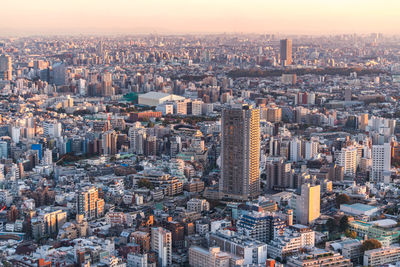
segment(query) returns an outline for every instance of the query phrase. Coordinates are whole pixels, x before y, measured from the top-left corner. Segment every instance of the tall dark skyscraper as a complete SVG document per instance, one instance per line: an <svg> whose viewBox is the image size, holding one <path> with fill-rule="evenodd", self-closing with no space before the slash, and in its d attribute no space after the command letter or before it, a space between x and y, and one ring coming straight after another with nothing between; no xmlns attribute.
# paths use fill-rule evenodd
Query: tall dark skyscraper
<svg viewBox="0 0 400 267"><path fill-rule="evenodd" d="M280 41L280 57L282 66L292 65L292 40L290 39L284 39Z"/></svg>
<svg viewBox="0 0 400 267"><path fill-rule="evenodd" d="M222 164L222 171L220 185L220 191L223 197L245 200L257 196L260 190L259 169L260 141L260 111L251 106L238 104L223 110L222 113L222 146L221 150Z"/></svg>

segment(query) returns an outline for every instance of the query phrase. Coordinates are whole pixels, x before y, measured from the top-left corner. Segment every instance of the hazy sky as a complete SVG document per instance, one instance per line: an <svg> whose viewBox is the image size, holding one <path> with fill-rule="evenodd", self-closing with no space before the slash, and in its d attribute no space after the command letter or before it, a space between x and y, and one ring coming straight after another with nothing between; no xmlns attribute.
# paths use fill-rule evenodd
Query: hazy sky
<svg viewBox="0 0 400 267"><path fill-rule="evenodd" d="M237 32L299 34L360 33L380 32L390 34L400 34L400 0L139 0L1 0L0 34L94 33L143 33L147 32L170 33L208 33Z"/></svg>

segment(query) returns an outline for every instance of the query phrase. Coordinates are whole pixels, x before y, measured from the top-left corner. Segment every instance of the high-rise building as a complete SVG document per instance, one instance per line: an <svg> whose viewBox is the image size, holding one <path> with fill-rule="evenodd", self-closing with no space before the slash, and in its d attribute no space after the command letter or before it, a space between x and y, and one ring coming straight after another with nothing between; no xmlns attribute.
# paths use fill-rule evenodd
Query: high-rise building
<svg viewBox="0 0 400 267"><path fill-rule="evenodd" d="M260 111L248 105L235 105L222 111L222 146L221 150L222 166L222 176L220 182L220 192L226 197L244 200L258 195L260 190L259 169L260 145Z"/></svg>
<svg viewBox="0 0 400 267"><path fill-rule="evenodd" d="M353 146L349 146L349 147L342 148L341 151L338 152L336 156L336 163L344 168L344 174L349 176L353 176L356 174L357 166L357 155L358 151L357 147Z"/></svg>
<svg viewBox="0 0 400 267"><path fill-rule="evenodd" d="M262 242L268 243L270 240L274 239L274 235L281 230L286 227L286 223L277 216L273 216L273 213L258 212L254 211L247 214L243 214L237 224L238 233L252 238Z"/></svg>
<svg viewBox="0 0 400 267"><path fill-rule="evenodd" d="M361 113L359 120L359 128L364 131L367 129L368 125L368 114L366 113L362 114Z"/></svg>
<svg viewBox="0 0 400 267"><path fill-rule="evenodd" d="M116 135L115 131L106 131L102 136L102 140L103 154L106 155L115 155L117 152L117 133Z"/></svg>
<svg viewBox="0 0 400 267"><path fill-rule="evenodd" d="M114 89L112 86L112 74L108 72L105 72L107 73L102 74L101 78L102 82L102 96L110 96L114 95Z"/></svg>
<svg viewBox="0 0 400 267"><path fill-rule="evenodd" d="M351 101L352 97L352 92L351 88L346 88L344 91L344 98L346 102Z"/></svg>
<svg viewBox="0 0 400 267"><path fill-rule="evenodd" d="M301 195L297 197L296 202L296 220L300 223L306 225L312 222L320 216L320 191L321 193L320 185L313 186L308 183L301 186Z"/></svg>
<svg viewBox="0 0 400 267"><path fill-rule="evenodd" d="M268 189L277 189L294 188L293 173L291 167L291 163L285 161L283 157L268 157L265 168L266 180L266 185Z"/></svg>
<svg viewBox="0 0 400 267"><path fill-rule="evenodd" d="M101 217L104 213L104 200L100 198L99 199L98 193L99 193L97 188L93 186L94 187L87 187L76 193L76 202L77 214L80 215L84 215L84 218L89 219L97 218Z"/></svg>
<svg viewBox="0 0 400 267"><path fill-rule="evenodd" d="M151 249L157 253L158 255L158 262L161 267L171 266L172 262L172 237L171 232L161 227L155 227L151 229Z"/></svg>
<svg viewBox="0 0 400 267"><path fill-rule="evenodd" d="M262 119L264 119L270 122L277 122L281 121L282 115L282 109L278 107L266 107L262 109L262 115L261 113Z"/></svg>
<svg viewBox="0 0 400 267"><path fill-rule="evenodd" d="M8 145L6 141L0 141L0 158L8 158Z"/></svg>
<svg viewBox="0 0 400 267"><path fill-rule="evenodd" d="M372 148L372 163L371 180L373 181L384 182L384 172L390 172L391 164L391 147L390 143L386 143L383 145L373 145Z"/></svg>
<svg viewBox="0 0 400 267"><path fill-rule="evenodd" d="M11 80L12 78L12 61L10 56L6 55L1 55L0 58L0 80Z"/></svg>
<svg viewBox="0 0 400 267"><path fill-rule="evenodd" d="M52 150L48 149L47 148L44 152L43 160L43 164L46 165L52 165L53 163L52 154Z"/></svg>
<svg viewBox="0 0 400 267"><path fill-rule="evenodd" d="M318 154L319 142L314 140L310 140L305 143L305 159L307 160L311 160L314 156Z"/></svg>
<svg viewBox="0 0 400 267"><path fill-rule="evenodd" d="M292 40L290 39L282 39L284 40L280 40L280 54L281 64L284 66L291 65L292 63Z"/></svg>

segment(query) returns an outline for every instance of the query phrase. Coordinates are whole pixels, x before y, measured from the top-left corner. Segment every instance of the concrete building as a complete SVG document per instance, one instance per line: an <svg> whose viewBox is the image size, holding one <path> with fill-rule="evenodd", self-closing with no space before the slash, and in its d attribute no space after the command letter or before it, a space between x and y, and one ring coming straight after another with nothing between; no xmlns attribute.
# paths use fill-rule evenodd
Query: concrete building
<svg viewBox="0 0 400 267"><path fill-rule="evenodd" d="M158 92L149 92L144 94L140 94L138 98L138 102L140 105L153 106L158 106L158 105L168 101L182 101L186 98L177 95L169 94Z"/></svg>
<svg viewBox="0 0 400 267"><path fill-rule="evenodd" d="M230 253L220 251L222 249L218 247L210 247L208 250L197 246L193 246L189 248L189 262L190 266L203 267L218 267L243 266L243 259L240 258Z"/></svg>
<svg viewBox="0 0 400 267"><path fill-rule="evenodd" d="M280 259L284 259L288 256L298 252L304 248L313 248L315 244L315 232L306 226L297 224L287 228L280 234L268 243L268 256L275 259L279 257Z"/></svg>
<svg viewBox="0 0 400 267"><path fill-rule="evenodd" d="M400 261L400 247L396 246L390 246L392 247L387 247L370 250L364 252L363 263L364 266L384 266L384 265L392 263L392 264Z"/></svg>
<svg viewBox="0 0 400 267"><path fill-rule="evenodd" d="M245 236L241 235L229 230L220 230L215 233L210 234L209 241L209 247L220 247L222 251L231 253L239 257L243 258L243 266L250 265L265 264L267 257L267 244Z"/></svg>
<svg viewBox="0 0 400 267"><path fill-rule="evenodd" d="M197 199L193 198L187 202L187 210L190 211L198 212L199 213L203 211L208 211L210 208L209 202L207 200L203 199Z"/></svg>
<svg viewBox="0 0 400 267"><path fill-rule="evenodd" d="M288 257L287 262L287 266L290 267L316 266L323 267L333 266L348 267L352 267L353 263L347 258L346 258L339 253L336 253L319 249L314 250L306 253L299 256L294 256Z"/></svg>
<svg viewBox="0 0 400 267"><path fill-rule="evenodd" d="M341 151L337 152L336 157L336 163L344 168L344 174L349 176L353 176L356 174L357 166L357 155L358 151L357 147L353 146L349 146L349 147L342 148Z"/></svg>
<svg viewBox="0 0 400 267"><path fill-rule="evenodd" d="M220 183L220 191L224 197L239 199L244 200L258 195L260 191L259 167L260 149L260 110L247 105L235 105L222 111L222 146L221 150L222 166L221 165L222 173Z"/></svg>
<svg viewBox="0 0 400 267"><path fill-rule="evenodd" d="M287 188L293 188L294 186L293 176L293 172L291 168L291 163L285 161L284 157L268 157L266 163L265 169L266 179L266 185L268 189L281 190Z"/></svg>
<svg viewBox="0 0 400 267"><path fill-rule="evenodd" d="M320 185L313 186L307 183L301 186L301 194L296 200L296 221L302 224L307 225L311 223L320 216L320 191L321 193Z"/></svg>
<svg viewBox="0 0 400 267"><path fill-rule="evenodd" d="M98 190L97 188L93 186L94 187L87 187L76 193L76 200L77 214L81 214L84 215L84 218L88 219L88 220L101 217L104 213L104 200L98 197Z"/></svg>
<svg viewBox="0 0 400 267"><path fill-rule="evenodd" d="M383 145L373 145L372 148L372 163L371 180L377 182L383 182L387 183L391 182L389 177L389 181L385 181L384 176L385 176L385 172L390 172L391 166L391 146L388 142Z"/></svg>
<svg viewBox="0 0 400 267"><path fill-rule="evenodd" d="M135 254L129 253L127 256L127 263L126 267L147 267L148 265L148 259L147 254Z"/></svg>
<svg viewBox="0 0 400 267"><path fill-rule="evenodd" d="M278 232L282 230L286 227L286 223L278 217L273 215L272 213L256 212L255 211L247 214L242 215L238 221L237 224L238 233L249 237L262 242L268 243L269 241L274 239Z"/></svg>
<svg viewBox="0 0 400 267"><path fill-rule="evenodd" d="M158 255L158 260L159 266L163 267L170 266L172 263L172 239L171 232L161 227L155 227L151 229L151 249L157 253Z"/></svg>
<svg viewBox="0 0 400 267"><path fill-rule="evenodd" d="M280 53L281 65L284 66L291 65L292 63L292 40L290 39L282 39L284 40L280 40Z"/></svg>
<svg viewBox="0 0 400 267"><path fill-rule="evenodd" d="M12 61L10 56L8 55L1 55L0 58L0 80L11 80L12 78Z"/></svg>

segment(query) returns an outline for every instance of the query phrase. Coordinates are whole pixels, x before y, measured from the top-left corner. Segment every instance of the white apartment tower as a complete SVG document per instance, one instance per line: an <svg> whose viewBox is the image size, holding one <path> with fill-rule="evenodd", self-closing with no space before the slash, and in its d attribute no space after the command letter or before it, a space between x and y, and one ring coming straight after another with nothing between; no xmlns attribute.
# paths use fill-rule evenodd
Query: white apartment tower
<svg viewBox="0 0 400 267"><path fill-rule="evenodd" d="M172 262L172 239L171 232L161 227L155 227L151 229L151 249L157 253L158 255L158 262L161 267L171 266Z"/></svg>

